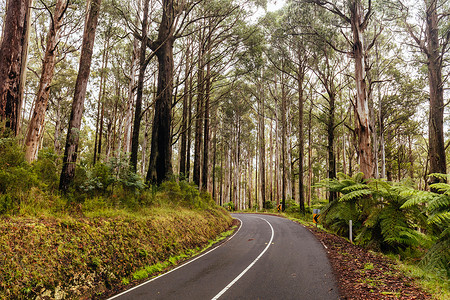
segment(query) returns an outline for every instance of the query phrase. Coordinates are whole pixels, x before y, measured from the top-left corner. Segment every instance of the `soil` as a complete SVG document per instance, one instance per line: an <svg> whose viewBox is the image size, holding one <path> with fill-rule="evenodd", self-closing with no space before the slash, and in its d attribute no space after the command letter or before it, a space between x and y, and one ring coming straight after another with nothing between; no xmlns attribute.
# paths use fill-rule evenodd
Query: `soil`
<svg viewBox="0 0 450 300"><path fill-rule="evenodd" d="M396 262L385 257L380 254L373 253L359 246L353 244L343 238L325 232L314 227L309 227L310 231L320 240L326 249L329 259L338 282L341 299L432 299L432 296L424 291L415 283L414 279L408 277L395 267Z"/></svg>

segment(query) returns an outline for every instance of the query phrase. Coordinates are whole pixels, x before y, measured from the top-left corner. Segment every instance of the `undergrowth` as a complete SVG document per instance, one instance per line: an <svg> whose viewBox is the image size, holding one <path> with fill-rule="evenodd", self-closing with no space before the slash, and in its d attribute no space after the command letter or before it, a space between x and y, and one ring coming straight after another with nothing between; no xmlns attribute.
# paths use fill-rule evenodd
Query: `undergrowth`
<svg viewBox="0 0 450 300"><path fill-rule="evenodd" d="M143 266L152 266L145 272L164 269L166 262L173 264L183 258L208 245L221 233L230 228L231 218L225 209L216 206L210 195L199 191L195 186L183 181L168 181L159 186L146 186L141 177L130 171L126 161L113 159L92 166L82 163L77 166L74 183L67 194L60 194L58 190L61 159L53 151L41 150L37 161L30 164L25 161L23 152L16 140L0 138L0 299L35 298L68 299L89 298L100 295L135 278L143 277Z"/></svg>

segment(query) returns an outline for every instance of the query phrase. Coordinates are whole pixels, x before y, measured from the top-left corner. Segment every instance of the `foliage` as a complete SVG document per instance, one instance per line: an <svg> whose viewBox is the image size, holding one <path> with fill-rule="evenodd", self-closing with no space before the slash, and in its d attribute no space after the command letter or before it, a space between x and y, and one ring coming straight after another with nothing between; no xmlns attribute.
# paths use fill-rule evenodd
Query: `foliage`
<svg viewBox="0 0 450 300"><path fill-rule="evenodd" d="M450 185L446 183L437 183L430 186L431 190L435 192L417 190L407 184L392 183L380 180L363 181L361 173L352 177L342 174L338 174L338 179L327 180L320 185L327 187L329 191L339 192L341 195L339 199L325 206L323 213L323 219L324 225L341 235L347 236L348 220L353 220L354 230L357 235L356 241L361 244L387 252L397 253L404 257L422 256L421 265L427 270L438 273L447 278L450 276L450 269L449 265L450 257L448 250L450 246L450 212ZM441 177L446 175L433 174L429 176ZM428 249L425 254L421 253L420 249Z"/></svg>
<svg viewBox="0 0 450 300"><path fill-rule="evenodd" d="M424 268L441 274L450 277L450 254L448 250L450 247L450 184L446 183L435 183L430 185L430 189L436 192L423 191L419 191L412 189L408 189L402 192L409 197L409 200L403 204L402 208L409 208L413 207L420 208L427 216L428 228L434 235L436 240L434 244L428 251L422 260L421 263ZM431 176L447 180L448 175L440 174L429 174Z"/></svg>
<svg viewBox="0 0 450 300"><path fill-rule="evenodd" d="M133 214L116 210L116 216L101 215L97 217L75 217L71 216L30 218L14 217L0 217L0 251L2 259L2 270L0 274L0 299L49 298L57 298L56 293L65 294L65 299L89 298L121 284L124 277L128 282L143 275L138 271L147 265L164 265L166 261L173 263L195 249L208 245L222 232L228 229L231 223L231 218L225 211L219 208L201 211L182 208L156 208ZM159 271L153 268L149 271Z"/></svg>
<svg viewBox="0 0 450 300"><path fill-rule="evenodd" d="M407 187L379 180L364 181L361 172L352 177L340 173L337 179L333 179L323 183L329 190L342 194L338 200L328 204L323 211L323 220L325 225L343 236L348 234L348 226L349 220L353 220L353 229L356 235L356 242L377 249L389 252L400 253L411 247L425 246L427 239L425 235L416 230L417 227L423 228L425 224L425 218L417 207L401 207L410 199L401 192Z"/></svg>

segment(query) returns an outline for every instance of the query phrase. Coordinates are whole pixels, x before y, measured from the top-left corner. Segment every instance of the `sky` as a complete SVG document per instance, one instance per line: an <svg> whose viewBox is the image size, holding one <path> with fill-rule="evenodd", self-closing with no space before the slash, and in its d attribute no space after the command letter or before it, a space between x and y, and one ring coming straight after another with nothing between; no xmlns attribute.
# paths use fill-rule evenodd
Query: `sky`
<svg viewBox="0 0 450 300"><path fill-rule="evenodd" d="M267 11L271 12L279 9L284 6L285 0L269 0L268 3L267 7Z"/></svg>

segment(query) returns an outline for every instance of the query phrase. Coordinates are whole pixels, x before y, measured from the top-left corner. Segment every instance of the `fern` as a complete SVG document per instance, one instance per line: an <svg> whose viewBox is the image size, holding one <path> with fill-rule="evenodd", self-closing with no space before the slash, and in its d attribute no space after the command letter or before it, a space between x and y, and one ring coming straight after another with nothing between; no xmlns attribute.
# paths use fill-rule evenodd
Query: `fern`
<svg viewBox="0 0 450 300"><path fill-rule="evenodd" d="M359 184L355 184L344 187L340 192L341 192L345 194L349 193L354 191L361 190L369 189L368 185L360 183Z"/></svg>
<svg viewBox="0 0 450 300"><path fill-rule="evenodd" d="M442 194L444 194L448 196L450 196L450 184L444 183L437 183L430 185L430 188L433 189Z"/></svg>
<svg viewBox="0 0 450 300"><path fill-rule="evenodd" d="M364 197L369 196L373 193L372 192L370 189L360 189L348 193L342 196L339 200L339 202L349 202L355 201Z"/></svg>

